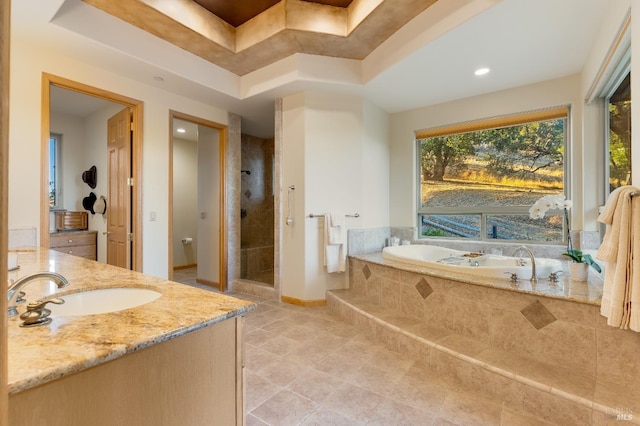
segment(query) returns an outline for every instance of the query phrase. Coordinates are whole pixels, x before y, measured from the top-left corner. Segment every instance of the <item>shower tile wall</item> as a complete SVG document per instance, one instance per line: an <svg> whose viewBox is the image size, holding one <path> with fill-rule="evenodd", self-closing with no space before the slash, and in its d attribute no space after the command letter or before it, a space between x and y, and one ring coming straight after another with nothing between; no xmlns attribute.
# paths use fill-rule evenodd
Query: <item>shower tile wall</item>
<svg viewBox="0 0 640 426"><path fill-rule="evenodd" d="M241 169L251 173L241 172L241 278L257 281L273 285L274 249L274 201L273 182L274 140L270 138L266 139L242 134L241 153Z"/></svg>

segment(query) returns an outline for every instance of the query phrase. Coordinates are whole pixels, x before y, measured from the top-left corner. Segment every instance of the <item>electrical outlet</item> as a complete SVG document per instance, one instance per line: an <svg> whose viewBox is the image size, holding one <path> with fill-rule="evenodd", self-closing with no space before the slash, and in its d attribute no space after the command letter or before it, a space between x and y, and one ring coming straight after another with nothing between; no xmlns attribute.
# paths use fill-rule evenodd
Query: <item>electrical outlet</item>
<svg viewBox="0 0 640 426"><path fill-rule="evenodd" d="M204 220L205 218L206 220L206 212L201 212L200 214L200 218Z"/></svg>
<svg viewBox="0 0 640 426"><path fill-rule="evenodd" d="M150 221L156 221L156 213L155 211L151 211L150 214Z"/></svg>

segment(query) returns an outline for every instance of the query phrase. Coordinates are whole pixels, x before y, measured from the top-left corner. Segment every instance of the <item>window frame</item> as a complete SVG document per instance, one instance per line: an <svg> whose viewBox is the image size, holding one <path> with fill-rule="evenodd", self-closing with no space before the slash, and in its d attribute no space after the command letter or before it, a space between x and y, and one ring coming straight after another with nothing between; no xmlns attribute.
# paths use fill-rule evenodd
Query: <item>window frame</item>
<svg viewBox="0 0 640 426"><path fill-rule="evenodd" d="M602 148L604 152L604 200L608 199L610 192L610 145L610 118L609 109L610 99L624 80L628 73L632 78L631 71L631 50L630 45L625 47L625 49L622 54L610 77L607 81L601 95L602 100L604 104L604 142ZM631 163L630 171L633 171L633 163Z"/></svg>
<svg viewBox="0 0 640 426"><path fill-rule="evenodd" d="M63 135L59 133L51 132L49 138L49 170L51 167L51 141L55 140L55 163L54 165L55 169L53 174L55 181L54 189L55 193L54 205L50 205L50 210L56 210L63 209L62 196L62 157ZM49 172L49 177L51 177L51 170Z"/></svg>
<svg viewBox="0 0 640 426"><path fill-rule="evenodd" d="M416 184L416 207L417 239L433 238L420 235L421 216L428 215L480 215L480 238L436 237L459 241L476 241L538 244L554 244L561 245L567 243L567 233L566 224L563 219L562 241L516 240L495 239L487 238L487 216L498 214L503 215L529 215L530 205L516 206L489 206L459 207L422 207L421 190L422 179L421 168L421 140L427 138L520 125L532 122L564 118L565 122L564 133L564 147L565 157L563 175L563 193L567 199L571 199L569 179L571 172L571 131L571 105L562 105L501 116L493 117L415 131L414 140L416 172L415 180ZM562 210L552 209L547 212L549 216L565 214Z"/></svg>

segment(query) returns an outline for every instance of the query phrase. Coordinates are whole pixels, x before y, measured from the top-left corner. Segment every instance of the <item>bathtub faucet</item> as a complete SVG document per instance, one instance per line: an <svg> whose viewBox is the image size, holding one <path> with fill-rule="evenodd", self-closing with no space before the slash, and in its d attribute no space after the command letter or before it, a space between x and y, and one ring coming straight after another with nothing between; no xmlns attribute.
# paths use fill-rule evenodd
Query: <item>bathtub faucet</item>
<svg viewBox="0 0 640 426"><path fill-rule="evenodd" d="M512 256L516 257L516 254L521 252L522 251L526 252L528 255L531 261L532 275L530 280L534 283L537 282L536 266L535 259L535 258L531 250L527 247L523 245L515 249Z"/></svg>

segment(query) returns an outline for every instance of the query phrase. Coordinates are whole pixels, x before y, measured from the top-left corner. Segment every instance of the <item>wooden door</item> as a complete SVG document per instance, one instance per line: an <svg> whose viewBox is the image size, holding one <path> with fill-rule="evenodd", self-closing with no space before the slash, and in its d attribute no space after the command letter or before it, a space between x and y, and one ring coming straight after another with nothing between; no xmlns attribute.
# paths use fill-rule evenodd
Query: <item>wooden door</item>
<svg viewBox="0 0 640 426"><path fill-rule="evenodd" d="M131 188L131 113L128 106L108 120L108 163L107 218L107 264L131 269L131 199L132 195Z"/></svg>

